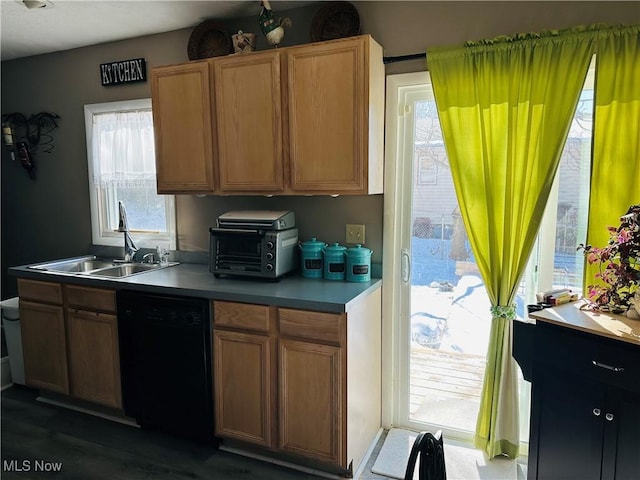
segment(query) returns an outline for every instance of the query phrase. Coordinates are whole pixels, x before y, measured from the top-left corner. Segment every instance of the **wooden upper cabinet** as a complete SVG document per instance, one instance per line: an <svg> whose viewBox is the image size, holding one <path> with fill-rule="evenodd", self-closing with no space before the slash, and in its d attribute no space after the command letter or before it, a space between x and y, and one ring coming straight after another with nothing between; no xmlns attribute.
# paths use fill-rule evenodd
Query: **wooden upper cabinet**
<svg viewBox="0 0 640 480"><path fill-rule="evenodd" d="M382 193L383 175L384 77L384 68L382 60L382 48L368 35L345 39L286 49L288 81L288 119L290 154L290 187L293 192L325 194L365 194Z"/></svg>
<svg viewBox="0 0 640 480"><path fill-rule="evenodd" d="M151 71L151 85L156 155L156 169L158 193L213 193L214 189L214 133L212 123L212 105L209 66L207 61L156 68Z"/></svg>
<svg viewBox="0 0 640 480"><path fill-rule="evenodd" d="M218 172L221 193L249 192L254 193L271 193L282 192L284 187L283 170L283 131L282 115L280 54L277 50L263 53L214 59L213 63L218 147Z"/></svg>
<svg viewBox="0 0 640 480"><path fill-rule="evenodd" d="M342 194L361 195L383 193L384 88L385 78L381 47L368 34L355 37L273 50L223 57L152 69L151 84L155 131L158 193L188 193L320 195Z"/></svg>

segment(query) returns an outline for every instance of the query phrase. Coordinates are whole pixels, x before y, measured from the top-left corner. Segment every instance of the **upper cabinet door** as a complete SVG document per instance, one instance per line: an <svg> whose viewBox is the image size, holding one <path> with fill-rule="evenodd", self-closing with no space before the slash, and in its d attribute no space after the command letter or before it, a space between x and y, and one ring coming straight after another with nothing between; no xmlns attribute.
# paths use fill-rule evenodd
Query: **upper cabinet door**
<svg viewBox="0 0 640 480"><path fill-rule="evenodd" d="M218 142L218 165L220 189L221 193L247 192L256 193L271 193L283 191L283 149L280 53L275 51L244 56L240 55L224 58L218 58L213 61L214 81Z"/></svg>
<svg viewBox="0 0 640 480"><path fill-rule="evenodd" d="M306 193L366 194L382 192L383 138L384 106L384 68L382 62L382 49L369 35L349 39L290 48L286 50L287 54L291 190Z"/></svg>
<svg viewBox="0 0 640 480"><path fill-rule="evenodd" d="M210 193L214 192L212 106L210 90L209 62L204 61L158 68L152 70L151 77L152 81L151 85L156 153L157 183L158 193Z"/></svg>

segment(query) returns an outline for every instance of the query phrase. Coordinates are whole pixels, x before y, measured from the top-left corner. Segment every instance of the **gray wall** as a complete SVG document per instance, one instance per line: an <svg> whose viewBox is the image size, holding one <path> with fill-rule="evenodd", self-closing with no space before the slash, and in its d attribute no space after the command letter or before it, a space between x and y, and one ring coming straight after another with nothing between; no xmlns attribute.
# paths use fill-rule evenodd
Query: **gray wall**
<svg viewBox="0 0 640 480"><path fill-rule="evenodd" d="M7 267L56 258L84 254L91 245L89 194L83 108L84 104L150 97L149 83L120 86L102 87L98 73L99 64L117 60L145 57L149 67L188 61L186 47L192 28L172 32L49 54L1 62L2 114L18 112L28 115L44 111L60 114L59 127L54 133L54 149L52 153L37 152L37 180L31 181L18 162L12 162L2 148L1 239L2 299L16 294L15 279L7 275ZM637 2L353 2L360 14L362 32L371 34L384 47L385 57L425 51L427 47L459 44L467 40L595 23L640 23L640 11ZM367 246L374 250L373 262L381 262L382 240L383 196L376 195L368 197L211 197L177 196L178 249L190 251L206 251L208 247L208 228L223 211L239 208L272 208L293 210L296 214L302 239L317 235L328 242L343 241L345 223L365 223ZM309 28L320 3L289 11L278 11L277 2L271 2L278 16L289 16L294 26L286 32L282 47L309 42ZM223 21L231 33L241 28L259 34L258 50L268 48L258 29L256 17ZM425 70L424 59L387 65L387 74Z"/></svg>

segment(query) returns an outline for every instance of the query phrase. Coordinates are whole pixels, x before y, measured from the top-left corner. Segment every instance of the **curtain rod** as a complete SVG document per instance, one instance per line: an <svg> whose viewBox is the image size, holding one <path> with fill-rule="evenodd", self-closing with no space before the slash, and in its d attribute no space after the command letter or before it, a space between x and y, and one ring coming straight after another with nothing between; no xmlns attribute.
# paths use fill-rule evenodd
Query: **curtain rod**
<svg viewBox="0 0 640 480"><path fill-rule="evenodd" d="M415 53L417 54L401 55L402 56L383 57L383 64L393 63L423 58L426 58L426 53Z"/></svg>

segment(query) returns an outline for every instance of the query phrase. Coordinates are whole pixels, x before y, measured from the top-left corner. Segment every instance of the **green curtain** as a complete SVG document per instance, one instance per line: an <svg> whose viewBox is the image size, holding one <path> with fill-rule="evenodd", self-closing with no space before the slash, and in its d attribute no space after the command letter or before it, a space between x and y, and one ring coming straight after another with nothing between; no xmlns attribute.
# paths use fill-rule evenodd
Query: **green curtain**
<svg viewBox="0 0 640 480"><path fill-rule="evenodd" d="M608 226L619 226L619 216L625 214L630 205L640 203L640 25L624 27L613 27L599 33L596 48L596 77L592 167L587 243L599 247L605 247L609 238ZM599 266L586 264L584 280L585 288L595 282L595 275L599 270Z"/></svg>
<svg viewBox="0 0 640 480"><path fill-rule="evenodd" d="M519 438L517 367L512 357L512 321L515 317L514 298L534 242L568 131L586 75L592 54L593 30L585 28L525 35L467 44L460 48L429 50L427 56L435 97L458 200L474 256L483 278L492 306L492 322L485 375L475 437L476 446L487 451L490 458L502 454L515 458L518 454Z"/></svg>

